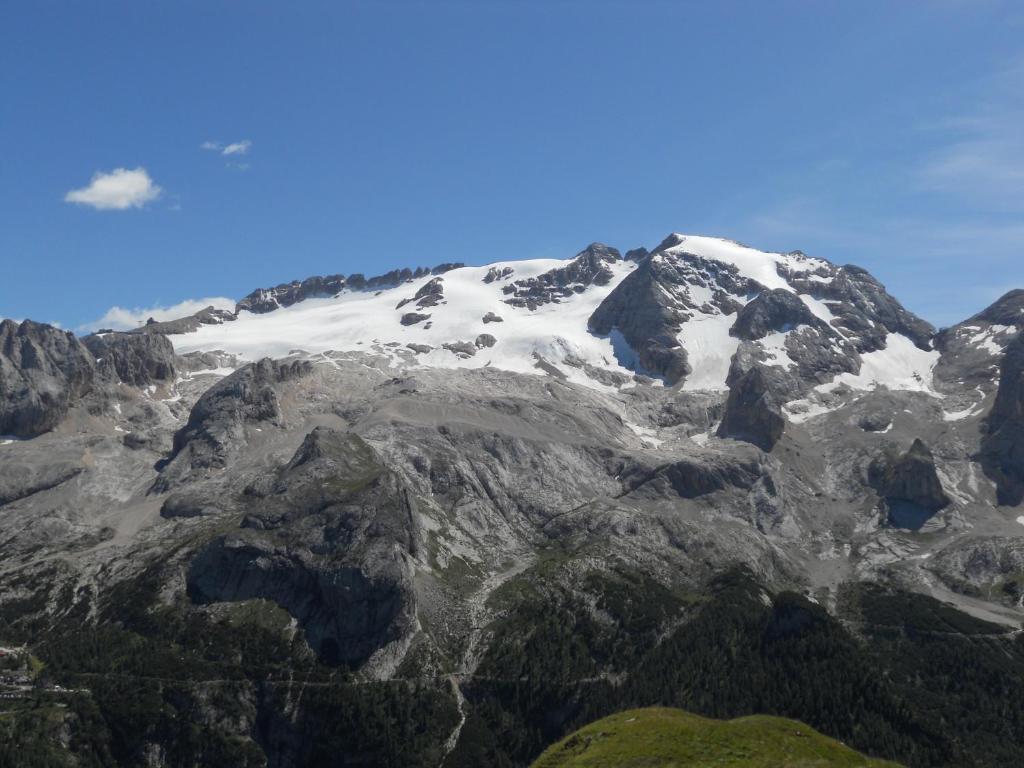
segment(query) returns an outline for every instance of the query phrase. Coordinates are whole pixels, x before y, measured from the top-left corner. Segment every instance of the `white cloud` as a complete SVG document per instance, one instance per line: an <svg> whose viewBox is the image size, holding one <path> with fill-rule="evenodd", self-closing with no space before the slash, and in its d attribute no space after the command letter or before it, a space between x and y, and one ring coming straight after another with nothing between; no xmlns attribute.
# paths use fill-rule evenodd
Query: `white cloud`
<svg viewBox="0 0 1024 768"><path fill-rule="evenodd" d="M254 143L248 139L244 139L239 141L227 144L215 141L205 141L199 146L202 150L215 151L224 156L243 155L248 154Z"/></svg>
<svg viewBox="0 0 1024 768"><path fill-rule="evenodd" d="M222 155L244 155L248 153L252 145L251 140L244 140L227 145L222 151Z"/></svg>
<svg viewBox="0 0 1024 768"><path fill-rule="evenodd" d="M147 308L125 308L118 306L111 307L102 317L95 321L81 326L81 331L93 331L103 328L109 328L115 330L127 330L141 326L151 317L158 321L174 320L191 315L211 305L218 309L234 310L235 300L224 297L207 298L186 300L170 306L154 306Z"/></svg>
<svg viewBox="0 0 1024 768"><path fill-rule="evenodd" d="M98 172L93 176L89 185L82 188L69 191L64 198L66 202L90 206L98 210L125 210L131 208L140 208L158 198L162 191L160 187L154 184L147 171L141 167L130 170L120 167L108 173Z"/></svg>

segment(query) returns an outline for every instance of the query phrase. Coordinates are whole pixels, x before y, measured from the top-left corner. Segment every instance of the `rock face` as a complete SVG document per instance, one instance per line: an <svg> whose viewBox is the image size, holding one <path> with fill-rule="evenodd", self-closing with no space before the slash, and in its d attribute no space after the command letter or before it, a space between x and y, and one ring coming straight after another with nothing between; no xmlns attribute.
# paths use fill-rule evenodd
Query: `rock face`
<svg viewBox="0 0 1024 768"><path fill-rule="evenodd" d="M664 286L681 283L683 279L669 263L648 257L610 293L589 318L588 326L592 333L604 336L619 334L636 356L639 370L664 378L666 384L675 384L691 372L686 352L677 340L677 336L686 315L682 309L665 301Z"/></svg>
<svg viewBox="0 0 1024 768"><path fill-rule="evenodd" d="M370 446L354 435L319 427L309 434L264 497L250 501L245 530L215 540L194 558L188 572L188 592L195 602L228 602L260 598L270 600L287 610L304 630L311 646L327 663L360 666L377 650L405 635L416 621L408 562L420 547L414 500L400 479L388 470Z"/></svg>
<svg viewBox="0 0 1024 768"><path fill-rule="evenodd" d="M252 292L237 303L235 312L246 311L257 313L266 313L282 307L286 307L309 298L335 296L347 286L346 276L340 275L316 276L300 281L282 284L272 288L258 289Z"/></svg>
<svg viewBox="0 0 1024 768"><path fill-rule="evenodd" d="M750 341L762 339L772 332L781 332L791 330L800 325L819 326L821 322L794 292L780 289L763 292L738 311L735 322L730 330L731 335Z"/></svg>
<svg viewBox="0 0 1024 768"><path fill-rule="evenodd" d="M52 429L62 420L73 403L93 389L97 375L93 357L85 346L72 334L47 325L28 321L19 324L4 319L0 324L0 434L21 437L34 437Z"/></svg>
<svg viewBox="0 0 1024 768"><path fill-rule="evenodd" d="M995 401L983 428L980 456L982 466L986 474L997 484L998 500L1000 504L1015 506L1024 501L1024 334L1020 334L1007 348L1001 360L999 383Z"/></svg>
<svg viewBox="0 0 1024 768"><path fill-rule="evenodd" d="M887 334L896 333L907 336L922 350L930 349L935 330L932 325L907 310L887 292L884 286L864 269L853 265L833 267L834 274L829 281L823 282L799 276L790 277L791 284L825 302L835 316L833 326L842 330L845 336L854 342L859 353L883 349Z"/></svg>
<svg viewBox="0 0 1024 768"><path fill-rule="evenodd" d="M485 284L489 284L499 280L503 280L509 278L514 272L513 268L508 266L503 268L491 267L482 279Z"/></svg>
<svg viewBox="0 0 1024 768"><path fill-rule="evenodd" d="M1003 356L1009 346L1024 329L1024 290L1015 290L1007 293L987 308L964 321L942 331L935 336L935 346L943 353L935 369L935 378L953 394L962 387L988 394L995 392L1000 377L994 375L1004 363Z"/></svg>
<svg viewBox="0 0 1024 768"><path fill-rule="evenodd" d="M79 463L59 460L40 465L9 460L4 472L0 477L0 506L29 497L34 494L54 488L78 476L85 468Z"/></svg>
<svg viewBox="0 0 1024 768"><path fill-rule="evenodd" d="M175 355L172 343L162 334L107 333L85 337L82 342L96 358L98 370L108 378L136 386L173 382L175 377Z"/></svg>
<svg viewBox="0 0 1024 768"><path fill-rule="evenodd" d="M785 427L785 421L770 390L767 377L761 367L755 366L737 379L731 386L724 413L718 432L719 437L727 437L751 443L766 451L771 451L782 435Z"/></svg>
<svg viewBox="0 0 1024 768"><path fill-rule="evenodd" d="M186 424L175 434L171 458L152 487L155 492L164 492L194 473L223 468L245 443L247 427L255 424L280 425L281 414L276 386L310 373L313 366L307 361L277 361L265 359L241 369L226 377L206 391L193 408Z"/></svg>
<svg viewBox="0 0 1024 768"><path fill-rule="evenodd" d="M367 278L362 274L318 276L311 277L301 281L294 281L269 288L255 290L237 303L235 312L247 311L255 313L265 313L303 301L309 298L321 298L334 296L345 290L376 290L393 287L428 274L439 275L465 265L459 263L443 263L431 269L424 267L396 269L380 275Z"/></svg>
<svg viewBox="0 0 1024 768"><path fill-rule="evenodd" d="M410 312L402 315L400 322L402 326L411 326L430 319L430 314L426 314L414 312Z"/></svg>
<svg viewBox="0 0 1024 768"><path fill-rule="evenodd" d="M886 505L889 522L896 527L918 529L939 510L948 505L950 500L944 491L937 473L932 453L920 439L915 439L909 450L901 456L891 447L880 457L873 462L869 471L870 482L883 498Z"/></svg>
<svg viewBox="0 0 1024 768"><path fill-rule="evenodd" d="M412 298L407 298L402 300L397 304L396 309L400 309L408 303L415 302L417 307L421 309L435 306L444 300L443 278L437 277L424 284L415 294Z"/></svg>
<svg viewBox="0 0 1024 768"><path fill-rule="evenodd" d="M169 335L190 333L205 325L216 325L237 320L236 313L228 310L218 309L211 305L188 317L167 321L157 321L151 317L142 327L126 331L126 333L164 334ZM96 334L110 333L110 330L99 330Z"/></svg>
<svg viewBox="0 0 1024 768"><path fill-rule="evenodd" d="M443 348L459 356L467 357L473 357L476 353L478 345L472 342L464 341L457 341L443 344Z"/></svg>
<svg viewBox="0 0 1024 768"><path fill-rule="evenodd" d="M555 269L535 277L512 282L502 290L509 296L504 302L516 307L524 307L532 310L549 303L558 303L559 299L581 292L591 285L605 285L613 278L609 265L622 259L618 250L599 243L593 243L580 253L566 266Z"/></svg>
<svg viewBox="0 0 1024 768"><path fill-rule="evenodd" d="M1024 326L1024 289L1014 289L1001 296L998 300L981 312L968 319L965 323L980 322L985 322L990 324L1006 326Z"/></svg>

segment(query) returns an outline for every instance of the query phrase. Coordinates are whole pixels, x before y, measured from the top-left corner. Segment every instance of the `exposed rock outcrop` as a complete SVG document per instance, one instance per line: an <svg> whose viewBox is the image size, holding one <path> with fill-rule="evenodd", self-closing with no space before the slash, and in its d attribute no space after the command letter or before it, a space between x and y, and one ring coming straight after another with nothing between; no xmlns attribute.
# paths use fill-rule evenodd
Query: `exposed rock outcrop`
<svg viewBox="0 0 1024 768"><path fill-rule="evenodd" d="M443 348L459 356L468 357L473 357L476 353L477 349L477 345L472 342L464 341L456 341L442 344Z"/></svg>
<svg viewBox="0 0 1024 768"><path fill-rule="evenodd" d="M417 279L430 274L439 275L465 265L461 263L442 263L431 269L424 267L395 269L381 275L366 278L363 274L316 276L300 281L279 284L275 287L255 290L237 303L236 312L247 311L255 313L264 313L295 304L309 298L321 298L334 296L344 290L376 290L397 286L410 280Z"/></svg>
<svg viewBox="0 0 1024 768"><path fill-rule="evenodd" d="M653 468L638 464L624 469L620 476L627 493L636 494L642 489L644 494L665 497L676 496L687 499L693 499L730 488L745 491L750 490L762 475L764 471L760 463L752 459L716 454L701 454L675 460Z"/></svg>
<svg viewBox="0 0 1024 768"><path fill-rule="evenodd" d="M979 457L985 474L996 483L999 504L1015 506L1024 501L1024 334L1020 334L1007 348L1001 359L999 383L994 404L985 421Z"/></svg>
<svg viewBox="0 0 1024 768"><path fill-rule="evenodd" d="M771 451L783 434L786 422L772 393L764 370L759 366L755 366L741 376L731 385L722 420L718 429L718 435L748 442L766 451Z"/></svg>
<svg viewBox="0 0 1024 768"><path fill-rule="evenodd" d="M587 321L590 331L601 336L619 334L636 356L636 361L620 358L620 362L641 372L649 372L664 379L666 384L675 384L691 372L687 354L676 338L682 323L688 317L683 308L665 302L664 284L682 283L683 278L666 262L646 257L602 302Z"/></svg>
<svg viewBox="0 0 1024 768"><path fill-rule="evenodd" d="M432 315L414 312L410 312L402 315L400 319L401 326L412 326L429 319Z"/></svg>
<svg viewBox="0 0 1024 768"><path fill-rule="evenodd" d="M776 289L761 293L739 310L734 323L730 330L731 335L750 341L760 340L772 332L790 331L800 325L818 326L821 322L794 292L781 289Z"/></svg>
<svg viewBox="0 0 1024 768"><path fill-rule="evenodd" d="M95 357L98 369L106 378L141 387L152 384L173 382L175 375L175 355L173 345L164 335L153 333L140 334L126 333L109 333L88 336L81 340Z"/></svg>
<svg viewBox="0 0 1024 768"><path fill-rule="evenodd" d="M168 321L157 321L153 318L149 318L145 325L125 332L126 333L165 334L169 335L189 333L204 325L217 325L237 319L236 313L230 310L218 309L211 305L190 316ZM99 330L96 334L110 333L110 330Z"/></svg>
<svg viewBox="0 0 1024 768"><path fill-rule="evenodd" d="M509 296L504 302L516 307L524 307L532 310L549 303L558 303L559 299L581 292L591 285L607 285L614 275L608 265L621 260L621 255L618 250L599 243L593 243L577 255L569 264L534 277L515 281L506 286L502 291Z"/></svg>
<svg viewBox="0 0 1024 768"><path fill-rule="evenodd" d="M435 306L443 301L444 297L443 290L443 278L439 277L435 277L419 288L412 298L407 298L402 300L397 304L396 309L399 309L409 303L415 302L418 308L426 308Z"/></svg>
<svg viewBox="0 0 1024 768"><path fill-rule="evenodd" d="M515 273L512 267L507 266L502 268L494 267L490 267L488 271L482 279L485 284L489 284L498 280L506 279Z"/></svg>
<svg viewBox="0 0 1024 768"><path fill-rule="evenodd" d="M253 505L245 530L215 540L194 558L188 571L188 592L199 603L234 601L261 598L271 600L289 612L303 629L311 646L327 663L359 666L379 649L411 632L416 622L409 560L421 546L417 511L411 494L399 478L387 469L373 449L356 435L319 427L310 433L279 475L268 494Z"/></svg>
<svg viewBox="0 0 1024 768"><path fill-rule="evenodd" d="M869 482L883 498L889 522L896 527L918 529L938 511L950 503L938 476L933 455L920 438L914 440L909 450L901 455L893 446L888 446L884 454L874 460L869 469Z"/></svg>
<svg viewBox="0 0 1024 768"><path fill-rule="evenodd" d="M309 361L279 361L264 359L238 370L211 387L195 404L184 427L175 434L171 458L154 484L153 491L166 491L194 472L224 467L245 443L247 426L258 424L280 425L282 415L275 385L306 375L314 369Z"/></svg>
<svg viewBox="0 0 1024 768"><path fill-rule="evenodd" d="M33 437L51 430L62 421L72 404L92 390L97 378L96 367L91 353L74 334L43 324L27 320L19 324L8 319L0 322L0 434L21 437Z"/></svg>
<svg viewBox="0 0 1024 768"><path fill-rule="evenodd" d="M932 325L907 310L887 292L884 286L864 269L853 265L835 268L835 274L828 282L791 277L791 284L824 302L835 317L831 324L854 343L858 352L863 353L885 348L885 336L892 332L906 335L922 350L929 350L935 330Z"/></svg>
<svg viewBox="0 0 1024 768"><path fill-rule="evenodd" d="M0 478L0 506L28 497L34 494L54 488L78 476L85 469L81 464L67 461L55 461L44 464L33 464L14 460L8 461Z"/></svg>

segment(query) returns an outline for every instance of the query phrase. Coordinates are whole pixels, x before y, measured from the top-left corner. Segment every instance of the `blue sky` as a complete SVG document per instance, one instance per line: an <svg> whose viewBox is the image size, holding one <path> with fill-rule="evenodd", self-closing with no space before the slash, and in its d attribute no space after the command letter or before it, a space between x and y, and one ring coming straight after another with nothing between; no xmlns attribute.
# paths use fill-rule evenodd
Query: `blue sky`
<svg viewBox="0 0 1024 768"><path fill-rule="evenodd" d="M938 325L963 319L1024 278L1024 4L973 0L938 2L374 2L10 2L0 25L0 316L32 318L82 330L116 306L141 312L207 297L239 297L254 288L314 274L385 271L396 266L571 255L595 239L620 247L652 246L671 231L728 236L772 251L795 249L870 269L910 308Z"/></svg>

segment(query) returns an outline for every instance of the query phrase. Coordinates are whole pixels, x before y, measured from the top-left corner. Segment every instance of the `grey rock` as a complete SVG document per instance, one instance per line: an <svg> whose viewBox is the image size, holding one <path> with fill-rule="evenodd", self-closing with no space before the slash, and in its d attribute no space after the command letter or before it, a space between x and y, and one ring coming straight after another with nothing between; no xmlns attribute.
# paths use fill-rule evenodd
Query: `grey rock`
<svg viewBox="0 0 1024 768"><path fill-rule="evenodd" d="M765 472L759 461L753 458L739 457L717 454L706 454L676 459L655 467L649 467L639 464L624 468L620 476L628 494L636 496L641 488L645 494L659 497L676 496L687 499L694 499L731 488L746 490L751 490Z"/></svg>
<svg viewBox="0 0 1024 768"><path fill-rule="evenodd" d="M482 320L484 324L495 322L503 322L503 318L493 312L488 312L483 316Z"/></svg>
<svg viewBox="0 0 1024 768"><path fill-rule="evenodd" d="M649 251L644 247L640 247L627 251L623 258L626 261L631 261L638 262L649 255Z"/></svg>
<svg viewBox="0 0 1024 768"><path fill-rule="evenodd" d="M60 460L38 464L16 460L5 462L4 470L0 477L0 506L29 497L35 494L55 488L78 476L85 468L79 463Z"/></svg>
<svg viewBox="0 0 1024 768"><path fill-rule="evenodd" d="M328 663L359 666L375 651L409 632L415 622L415 601L407 559L413 557L422 545L414 499L401 479L387 468L373 449L356 435L321 427L309 433L290 461L280 472L272 494L252 507L247 530L214 540L193 559L188 572L188 594L198 603L246 600L256 598L272 600L290 613L302 627L312 648Z"/></svg>
<svg viewBox="0 0 1024 768"><path fill-rule="evenodd" d="M443 348L450 351L454 354L464 357L473 357L476 353L478 347L474 343L466 341L443 343Z"/></svg>
<svg viewBox="0 0 1024 768"><path fill-rule="evenodd" d="M314 276L301 281L294 281L271 288L255 290L239 301L236 306L236 312L247 311L255 313L266 313L282 307L286 307L309 298L335 296L349 285L343 274L325 276Z"/></svg>
<svg viewBox="0 0 1024 768"><path fill-rule="evenodd" d="M884 411L872 411L861 416L858 422L859 427L867 432L882 432L888 429L892 422L892 418L891 414Z"/></svg>
<svg viewBox="0 0 1024 768"><path fill-rule="evenodd" d="M216 308L211 305L190 316L168 321L157 321L150 317L144 326L124 332L136 334L165 334L170 335L190 333L205 325L216 325L236 320L237 316L235 312ZM97 335L113 331L97 331Z"/></svg>
<svg viewBox="0 0 1024 768"><path fill-rule="evenodd" d="M222 510L213 504L204 495L195 493L176 493L169 496L162 505L160 511L161 516L167 519L201 517L212 517L220 514Z"/></svg>
<svg viewBox="0 0 1024 768"><path fill-rule="evenodd" d="M907 310L887 292L882 284L865 270L852 264L837 269L830 283L791 278L790 282L800 289L825 302L837 319L832 323L854 342L858 352L869 352L883 348L887 333L899 333L908 337L921 349L929 350L935 330L933 326Z"/></svg>
<svg viewBox="0 0 1024 768"><path fill-rule="evenodd" d="M905 454L899 455L891 446L873 462L869 470L869 480L872 485L885 500L889 522L900 528L918 529L936 512L949 504L950 500L944 491L936 470L933 454L918 437Z"/></svg>
<svg viewBox="0 0 1024 768"><path fill-rule="evenodd" d="M413 343L409 343L405 346L412 351L417 354L426 354L432 351L433 347L429 345L423 344Z"/></svg>
<svg viewBox="0 0 1024 768"><path fill-rule="evenodd" d="M244 310L256 313L265 313L300 302L308 298L327 297L335 296L343 290L373 291L394 287L429 274L438 275L465 265L461 263L444 263L430 269L424 267L395 269L383 274L367 278L363 274L316 276L300 281L294 281L269 288L255 290L236 304L236 313Z"/></svg>
<svg viewBox="0 0 1024 768"><path fill-rule="evenodd" d="M562 361L565 365L582 370L587 376L607 386L621 387L626 385L633 381L633 377L620 372L597 367L579 358L572 355L567 355Z"/></svg>
<svg viewBox="0 0 1024 768"><path fill-rule="evenodd" d="M773 332L789 331L800 325L818 326L821 322L798 296L791 291L777 289L763 292L740 309L729 334L750 341L758 340Z"/></svg>
<svg viewBox="0 0 1024 768"><path fill-rule="evenodd" d="M984 473L997 484L998 500L1000 504L1014 506L1024 501L1024 334L1019 334L1007 348L1000 363L1000 376L995 402L985 420L979 457Z"/></svg>
<svg viewBox="0 0 1024 768"><path fill-rule="evenodd" d="M409 326L414 325L429 319L431 315L413 312L409 312L402 315L399 322L404 326Z"/></svg>
<svg viewBox="0 0 1024 768"><path fill-rule="evenodd" d="M81 340L96 358L98 370L109 379L140 387L152 384L173 382L176 376L174 347L163 334L108 333L101 335L90 335Z"/></svg>
<svg viewBox="0 0 1024 768"><path fill-rule="evenodd" d="M512 306L533 309L550 303L558 303L559 299L581 292L591 285L606 285L613 276L608 265L622 259L618 250L599 243L593 243L574 257L569 264L534 277L512 282L502 290L509 298L504 301Z"/></svg>
<svg viewBox="0 0 1024 768"><path fill-rule="evenodd" d="M965 323L984 322L991 324L1011 326L1024 327L1024 289L1014 289L1004 294L992 304L981 312L968 319Z"/></svg>
<svg viewBox="0 0 1024 768"><path fill-rule="evenodd" d="M755 366L733 383L730 389L718 435L751 443L766 451L771 451L783 434L786 422L771 391L763 367Z"/></svg>
<svg viewBox="0 0 1024 768"><path fill-rule="evenodd" d="M282 425L282 414L276 388L281 384L309 374L314 369L307 360L279 361L264 359L238 370L210 387L196 403L189 415L187 424L174 434L172 454L152 488L153 492L165 492L197 472L224 468L246 443L246 427L255 424Z"/></svg>
<svg viewBox="0 0 1024 768"><path fill-rule="evenodd" d="M514 274L514 269L511 267L497 268L499 267L490 267L488 271L482 279L485 284L489 284L494 282L497 280L502 280L507 278Z"/></svg>
<svg viewBox="0 0 1024 768"><path fill-rule="evenodd" d="M481 349L492 347L497 343L497 339L492 334L482 333L477 336L474 343L476 347Z"/></svg>
<svg viewBox="0 0 1024 768"><path fill-rule="evenodd" d="M72 333L28 320L20 324L4 319L0 324L0 434L21 437L33 437L51 430L61 422L72 405L93 390L98 377L93 357L85 346Z"/></svg>
<svg viewBox="0 0 1024 768"><path fill-rule="evenodd" d="M443 278L439 277L435 277L420 288L414 296L414 300L419 308L436 306L439 302L443 300Z"/></svg>

